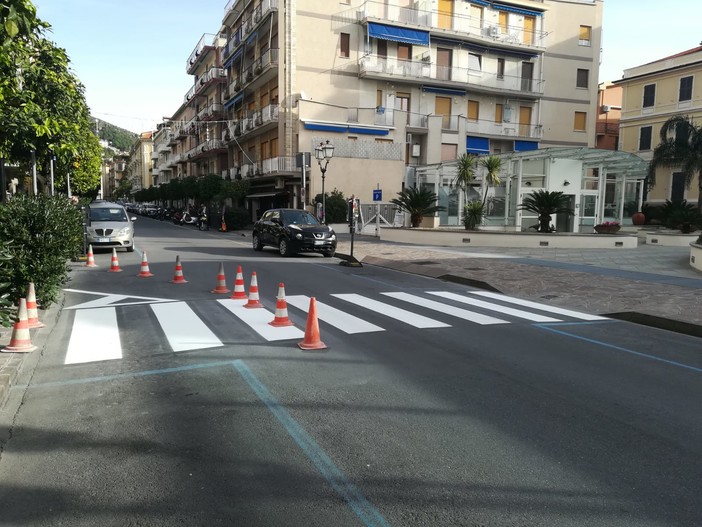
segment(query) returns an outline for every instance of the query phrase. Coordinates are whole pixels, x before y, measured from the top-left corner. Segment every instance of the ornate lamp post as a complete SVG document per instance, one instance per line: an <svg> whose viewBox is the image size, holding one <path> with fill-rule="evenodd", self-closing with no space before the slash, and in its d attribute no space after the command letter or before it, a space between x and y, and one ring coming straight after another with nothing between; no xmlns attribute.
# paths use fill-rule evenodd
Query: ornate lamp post
<svg viewBox="0 0 702 527"><path fill-rule="evenodd" d="M327 222L325 192L325 175L329 162L333 156L334 147L327 139L325 143L320 143L319 146L315 147L315 156L318 162L320 168L322 181L322 212L325 225Z"/></svg>

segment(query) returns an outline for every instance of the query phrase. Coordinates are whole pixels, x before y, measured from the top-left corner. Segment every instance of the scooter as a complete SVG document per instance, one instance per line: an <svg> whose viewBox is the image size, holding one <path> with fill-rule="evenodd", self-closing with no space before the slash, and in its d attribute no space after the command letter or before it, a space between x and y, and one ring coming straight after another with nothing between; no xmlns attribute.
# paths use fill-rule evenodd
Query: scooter
<svg viewBox="0 0 702 527"><path fill-rule="evenodd" d="M197 222L197 218L189 213L188 211L183 211L180 213L176 213L173 219L174 223L181 225L188 224L195 225Z"/></svg>
<svg viewBox="0 0 702 527"><path fill-rule="evenodd" d="M197 220L197 226L200 231L207 230L209 230L208 216L205 212L201 212Z"/></svg>

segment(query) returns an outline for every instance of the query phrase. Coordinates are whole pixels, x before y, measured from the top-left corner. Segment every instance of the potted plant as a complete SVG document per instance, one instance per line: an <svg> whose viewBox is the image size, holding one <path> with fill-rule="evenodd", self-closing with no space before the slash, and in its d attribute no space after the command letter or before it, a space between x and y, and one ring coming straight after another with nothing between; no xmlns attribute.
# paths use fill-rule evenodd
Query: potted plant
<svg viewBox="0 0 702 527"><path fill-rule="evenodd" d="M525 210L537 214L539 223L535 226L537 231L543 233L550 233L556 231L551 222L551 214L566 213L570 215L574 215L573 211L569 206L570 198L559 191L554 191L538 190L524 197L523 202L519 205L518 210Z"/></svg>
<svg viewBox="0 0 702 527"><path fill-rule="evenodd" d="M438 197L434 192L426 188L408 187L398 193L398 197L389 201L394 204L402 211L407 212L410 216L410 223L412 227L419 227L422 221L423 217L446 209L444 207L436 204Z"/></svg>
<svg viewBox="0 0 702 527"><path fill-rule="evenodd" d="M594 230L599 234L614 234L620 230L621 226L618 221L607 221L602 223L601 223L594 226Z"/></svg>

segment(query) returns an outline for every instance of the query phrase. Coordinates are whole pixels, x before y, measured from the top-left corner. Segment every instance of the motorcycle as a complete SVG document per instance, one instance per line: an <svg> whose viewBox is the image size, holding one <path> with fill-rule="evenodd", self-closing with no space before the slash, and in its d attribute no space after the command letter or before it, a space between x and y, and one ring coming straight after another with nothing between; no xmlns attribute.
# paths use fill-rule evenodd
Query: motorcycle
<svg viewBox="0 0 702 527"><path fill-rule="evenodd" d="M209 226L207 213L203 211L199 214L197 221L197 226L200 231L207 230L209 230Z"/></svg>

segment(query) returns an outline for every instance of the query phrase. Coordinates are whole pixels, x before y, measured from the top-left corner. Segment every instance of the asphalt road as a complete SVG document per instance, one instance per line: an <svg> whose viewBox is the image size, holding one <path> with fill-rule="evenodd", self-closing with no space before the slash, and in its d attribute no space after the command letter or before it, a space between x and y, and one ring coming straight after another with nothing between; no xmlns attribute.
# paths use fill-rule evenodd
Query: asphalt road
<svg viewBox="0 0 702 527"><path fill-rule="evenodd" d="M111 252L96 253L97 268L76 267L49 345L32 369L25 369L0 418L4 432L0 462L0 525L138 525L145 526L210 525L645 526L691 526L701 524L702 364L698 339L583 314L549 311L550 305L525 306L466 287L370 266L351 268L315 254L282 259L271 248L255 254L246 239L139 218L136 253L118 253L122 273L108 273ZM250 321L251 311L228 303L228 295L213 295L221 261L231 290L237 265L243 268L247 292L254 270L266 316L273 318L279 284L284 282L289 317L299 332L282 339ZM309 297L316 298L323 350L303 352L297 345L306 327ZM154 277L137 278L144 250ZM173 284L176 256L180 256L185 284Z"/></svg>

